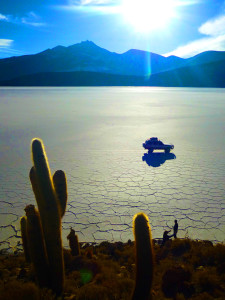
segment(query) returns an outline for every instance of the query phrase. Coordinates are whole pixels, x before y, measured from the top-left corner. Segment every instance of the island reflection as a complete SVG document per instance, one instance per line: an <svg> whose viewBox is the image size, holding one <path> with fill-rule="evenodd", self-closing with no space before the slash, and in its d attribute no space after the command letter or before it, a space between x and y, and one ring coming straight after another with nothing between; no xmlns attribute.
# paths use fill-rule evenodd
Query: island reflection
<svg viewBox="0 0 225 300"><path fill-rule="evenodd" d="M142 155L142 160L146 162L149 166L156 167L158 167L165 163L166 160L176 159L176 158L175 154L171 153L166 153L162 152L164 153L144 153L143 157Z"/></svg>

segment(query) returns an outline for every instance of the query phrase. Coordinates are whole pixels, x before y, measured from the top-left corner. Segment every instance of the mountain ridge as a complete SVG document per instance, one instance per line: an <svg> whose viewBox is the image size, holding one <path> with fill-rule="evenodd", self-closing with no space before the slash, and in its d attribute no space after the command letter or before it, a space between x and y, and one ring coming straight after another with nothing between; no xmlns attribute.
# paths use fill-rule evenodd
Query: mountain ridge
<svg viewBox="0 0 225 300"><path fill-rule="evenodd" d="M221 66L225 66L225 51L207 51L186 59L175 56L171 56L167 57L154 53L136 49L131 49L121 54L115 53L100 47L91 41L85 41L67 47L59 45L51 49L47 49L36 54L0 59L0 85L14 85L33 82L34 78L38 79L44 73L51 74L51 78L59 78L59 75L53 76L53 73L67 73L86 72L87 80L84 80L84 85L88 84L88 77L90 81L91 73L99 73L97 77L103 81L96 84L104 85L105 80L109 84L110 79L113 86L117 81L113 76L124 76L122 82L134 82L135 77L139 86L142 81L144 85L148 76L147 85L152 85L177 86L177 76L179 75L184 86L188 86L197 82L204 87L204 79L207 86L217 86L216 80L219 82L219 86L223 86L223 79L214 77L219 76L225 79L225 73L221 70ZM203 84L196 76L201 73ZM204 68L204 72L198 71ZM190 75L186 77L185 72ZM67 74L67 79L71 75ZM124 77L129 76L129 79Z"/></svg>

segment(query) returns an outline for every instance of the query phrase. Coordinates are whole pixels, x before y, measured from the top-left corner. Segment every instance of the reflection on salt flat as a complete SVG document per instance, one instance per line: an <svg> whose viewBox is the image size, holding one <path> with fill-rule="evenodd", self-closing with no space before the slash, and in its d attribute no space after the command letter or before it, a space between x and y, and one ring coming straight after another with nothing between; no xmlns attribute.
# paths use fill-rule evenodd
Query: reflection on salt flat
<svg viewBox="0 0 225 300"><path fill-rule="evenodd" d="M142 155L142 160L146 162L149 166L155 167L159 167L166 162L166 160L176 159L176 158L175 154L171 153L166 153L162 152L164 153L144 153L143 157Z"/></svg>

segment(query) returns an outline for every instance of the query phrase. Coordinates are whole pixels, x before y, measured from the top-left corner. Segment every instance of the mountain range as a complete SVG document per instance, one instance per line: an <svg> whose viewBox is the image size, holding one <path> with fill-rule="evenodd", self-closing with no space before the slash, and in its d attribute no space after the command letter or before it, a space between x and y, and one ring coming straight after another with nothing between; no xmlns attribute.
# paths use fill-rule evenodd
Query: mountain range
<svg viewBox="0 0 225 300"><path fill-rule="evenodd" d="M0 86L164 86L187 87L225 87L225 51L207 51L186 59L174 56L166 57L150 52L132 49L122 54L111 52L98 46L90 41L86 41L68 47L58 46L52 49L48 49L37 54L20 56L0 59Z"/></svg>

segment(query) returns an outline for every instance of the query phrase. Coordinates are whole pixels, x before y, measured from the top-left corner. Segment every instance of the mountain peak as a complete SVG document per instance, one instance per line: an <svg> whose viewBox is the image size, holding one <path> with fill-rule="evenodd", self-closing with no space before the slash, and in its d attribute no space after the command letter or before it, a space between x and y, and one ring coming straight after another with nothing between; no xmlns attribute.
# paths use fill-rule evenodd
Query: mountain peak
<svg viewBox="0 0 225 300"><path fill-rule="evenodd" d="M81 41L80 44L84 45L88 45L97 46L94 42L87 40L85 41Z"/></svg>
<svg viewBox="0 0 225 300"><path fill-rule="evenodd" d="M122 54L128 54L132 55L139 54L143 54L145 51L140 50L136 49L129 49L129 50Z"/></svg>
<svg viewBox="0 0 225 300"><path fill-rule="evenodd" d="M152 52L151 52L143 50L133 49L131 49L122 54L127 55L143 56L149 55L148 56L150 55L151 57L155 56L153 57L161 57L163 56Z"/></svg>
<svg viewBox="0 0 225 300"><path fill-rule="evenodd" d="M65 47L61 45L59 45L51 49L52 50L56 51L60 50L65 49Z"/></svg>
<svg viewBox="0 0 225 300"><path fill-rule="evenodd" d="M88 48L99 48L94 42L87 40L85 41L83 41L79 43L77 43L68 47L69 49L70 47L70 49L75 47L79 48L83 47Z"/></svg>

